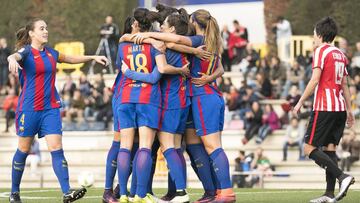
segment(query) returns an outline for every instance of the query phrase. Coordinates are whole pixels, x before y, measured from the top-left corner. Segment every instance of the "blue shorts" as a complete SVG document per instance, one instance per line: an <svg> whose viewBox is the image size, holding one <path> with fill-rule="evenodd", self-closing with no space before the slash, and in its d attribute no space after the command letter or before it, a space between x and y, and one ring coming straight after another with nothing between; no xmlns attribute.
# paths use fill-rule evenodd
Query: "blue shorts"
<svg viewBox="0 0 360 203"><path fill-rule="evenodd" d="M114 95L112 99L112 103L113 119L113 127L114 131L119 132L120 132L120 125L119 121L120 122L118 118L117 107L118 106L117 103L117 99Z"/></svg>
<svg viewBox="0 0 360 203"><path fill-rule="evenodd" d="M162 110L161 120L159 128L160 131L166 132L174 134L183 134L185 131L186 126L186 122L188 117L190 106L180 109L174 109Z"/></svg>
<svg viewBox="0 0 360 203"><path fill-rule="evenodd" d="M121 104L117 107L119 122L120 129L133 128L138 128L144 126L149 127L154 129L158 129L159 125L161 110L162 109L158 107L150 104L127 103Z"/></svg>
<svg viewBox="0 0 360 203"><path fill-rule="evenodd" d="M225 106L224 101L222 97L216 94L211 94L209 95L201 95L192 97L192 105L191 103L192 108L193 118L197 136L202 136L222 131L224 123L224 114Z"/></svg>
<svg viewBox="0 0 360 203"><path fill-rule="evenodd" d="M50 134L57 134L62 135L62 122L59 108L54 108L56 109L51 109L39 111L22 111L16 112L16 127L17 135L23 137L32 137L38 134L39 139L43 137Z"/></svg>

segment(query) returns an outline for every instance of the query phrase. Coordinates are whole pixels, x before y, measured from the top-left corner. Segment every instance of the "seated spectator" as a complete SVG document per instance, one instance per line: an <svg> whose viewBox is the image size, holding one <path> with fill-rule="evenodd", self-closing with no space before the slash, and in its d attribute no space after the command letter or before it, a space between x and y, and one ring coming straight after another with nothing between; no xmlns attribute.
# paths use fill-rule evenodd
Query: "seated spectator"
<svg viewBox="0 0 360 203"><path fill-rule="evenodd" d="M251 111L251 107L253 103L253 102L257 102L259 99L254 92L253 88L249 86L245 86L245 92L244 90L243 92L244 87L244 86L243 86L240 91L239 100L238 99L238 104L240 119L245 120L245 114L250 111Z"/></svg>
<svg viewBox="0 0 360 203"><path fill-rule="evenodd" d="M67 93L69 93L70 97L73 97L73 94L76 88L76 84L74 83L70 74L68 74L67 76L66 74L65 82L61 91L61 94L64 95Z"/></svg>
<svg viewBox="0 0 360 203"><path fill-rule="evenodd" d="M271 83L272 87L273 96L275 96L275 98L279 98L278 97L281 92L283 85L286 80L286 66L285 68L278 57L272 57L271 60L270 68L269 79Z"/></svg>
<svg viewBox="0 0 360 203"><path fill-rule="evenodd" d="M356 134L354 130L351 130L349 134L344 136L341 143L342 148L341 161L341 168L344 172L344 169L346 169L346 171L350 171L351 167L351 165L355 162L359 160L360 152L360 140L356 139Z"/></svg>
<svg viewBox="0 0 360 203"><path fill-rule="evenodd" d="M98 113L103 107L104 103L103 96L97 89L92 89L92 94L84 100L85 106L84 116L86 120L89 120L91 116L92 117L96 117Z"/></svg>
<svg viewBox="0 0 360 203"><path fill-rule="evenodd" d="M285 139L283 147L283 161L287 161L287 155L288 147L298 147L299 151L299 160L303 160L304 159L303 148L303 142L304 144L303 137L305 132L304 130L304 126L299 124L299 120L295 117L293 117L290 122L290 124L287 128L286 130Z"/></svg>
<svg viewBox="0 0 360 203"><path fill-rule="evenodd" d="M103 99L103 103L96 117L96 121L101 122L99 121L104 122L104 126L106 130L111 120L113 115L112 106L112 93L111 88L105 87L103 93L104 91Z"/></svg>
<svg viewBox="0 0 360 203"><path fill-rule="evenodd" d="M226 105L228 106L228 110L230 111L234 111L238 109L238 104L239 94L237 90L234 86L231 86L230 89L230 93L225 93L224 95L226 99Z"/></svg>
<svg viewBox="0 0 360 203"><path fill-rule="evenodd" d="M255 173L255 175L252 175L251 180L252 185L258 183L263 176L272 176L272 172L274 171L274 166L272 166L270 161L263 153L263 148L259 147L258 147L255 152L254 157L251 164L251 168Z"/></svg>
<svg viewBox="0 0 360 203"><path fill-rule="evenodd" d="M79 79L79 89L81 93L82 96L87 97L91 94L91 90L93 87L88 80L86 75L84 74L82 74Z"/></svg>
<svg viewBox="0 0 360 203"><path fill-rule="evenodd" d="M357 94L356 87L352 85L352 86L349 87L350 93L351 105L352 103L351 107L352 111L353 111L354 115L356 118L360 116L360 92L358 93Z"/></svg>
<svg viewBox="0 0 360 203"><path fill-rule="evenodd" d="M261 128L262 122L262 117L263 113L258 102L253 102L252 104L251 111L245 113L245 128L246 126L245 136L242 140L242 142L244 145L248 143L248 142L254 135L258 133L260 126Z"/></svg>
<svg viewBox="0 0 360 203"><path fill-rule="evenodd" d="M305 73L304 67L302 66L295 60L293 65L287 72L286 80L284 88L282 95L283 98L286 98L288 94L289 90L292 85L296 85L302 93L304 91L305 87L304 79Z"/></svg>
<svg viewBox="0 0 360 203"><path fill-rule="evenodd" d="M94 79L93 88L95 88L99 93L103 94L103 91L105 87L105 84L104 79L102 74L96 74Z"/></svg>
<svg viewBox="0 0 360 203"><path fill-rule="evenodd" d="M356 88L357 92L360 92L360 75L356 75L354 78L354 84Z"/></svg>
<svg viewBox="0 0 360 203"><path fill-rule="evenodd" d="M235 160L235 172L249 172L251 168L250 169L252 158L250 157L246 157L245 155L245 151L239 151L239 155ZM241 174L243 175L233 175L232 178L233 185L235 185L236 184L238 188L243 188L247 186L248 184L246 180L247 175Z"/></svg>
<svg viewBox="0 0 360 203"><path fill-rule="evenodd" d="M15 89L10 89L9 91L9 95L7 96L3 102L3 109L5 113L6 123L6 127L4 132L9 132L10 122L11 124L12 119L15 119L15 114L17 106L18 101L18 97L15 93Z"/></svg>
<svg viewBox="0 0 360 203"><path fill-rule="evenodd" d="M5 87L5 93L6 95L10 94L10 91L15 90L15 95L19 95L20 85L18 79L19 78L15 75L11 73L8 75L8 79Z"/></svg>
<svg viewBox="0 0 360 203"><path fill-rule="evenodd" d="M256 74L261 73L264 75L264 78L269 78L270 67L269 66L268 60L265 58L261 58L259 64L258 68L257 69Z"/></svg>
<svg viewBox="0 0 360 203"><path fill-rule="evenodd" d="M289 103L291 107L294 107L297 103L299 100L301 96L299 93L299 90L297 86L296 85L292 85L294 86L291 86L288 96L286 98L287 102Z"/></svg>
<svg viewBox="0 0 360 203"><path fill-rule="evenodd" d="M218 80L219 78L218 84L219 84L218 86L220 91L224 93L229 93L230 91L230 87L233 86L231 79L228 77L219 77Z"/></svg>
<svg viewBox="0 0 360 203"><path fill-rule="evenodd" d="M38 139L33 139L33 140L29 154L26 160L26 164L30 166L30 171L32 176L35 176L38 171L37 169L41 162L41 158L40 147L39 142L36 140Z"/></svg>
<svg viewBox="0 0 360 203"><path fill-rule="evenodd" d="M76 89L74 92L74 95L71 101L70 107L69 109L66 113L66 125L71 125L72 123L73 118L77 118L78 123L84 123L84 115L85 103L82 95L81 94L80 90ZM72 127L73 126L69 127L72 128ZM72 130L71 128L70 130Z"/></svg>
<svg viewBox="0 0 360 203"><path fill-rule="evenodd" d="M243 60L246 60L247 65L248 64L242 71L244 74L245 78L247 78L247 76L253 69L253 73L257 72L256 71L256 62L258 61L259 57L259 55L255 49L254 50L252 44L248 43L243 53L243 57L242 55Z"/></svg>
<svg viewBox="0 0 360 203"><path fill-rule="evenodd" d="M266 104L265 107L265 111L262 117L262 124L264 124L260 127L256 141L257 144L261 144L266 138L269 134L270 134L275 130L280 129L281 125L280 124L279 118L275 111L274 110L272 105L270 104Z"/></svg>
<svg viewBox="0 0 360 203"><path fill-rule="evenodd" d="M261 99L268 99L272 97L272 87L271 83L268 78L267 79L263 73L259 73L257 74L256 75L256 82L257 88L256 95Z"/></svg>
<svg viewBox="0 0 360 203"><path fill-rule="evenodd" d="M353 79L356 75L360 75L360 42L357 42L356 45L356 51L353 56L351 60L351 66L350 66L351 68L349 72L350 75Z"/></svg>

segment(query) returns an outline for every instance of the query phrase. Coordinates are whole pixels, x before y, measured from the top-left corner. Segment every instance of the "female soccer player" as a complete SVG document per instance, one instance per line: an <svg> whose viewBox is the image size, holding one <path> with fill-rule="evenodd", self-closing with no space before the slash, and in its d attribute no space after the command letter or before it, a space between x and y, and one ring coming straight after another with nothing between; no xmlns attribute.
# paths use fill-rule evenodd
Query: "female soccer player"
<svg viewBox="0 0 360 203"><path fill-rule="evenodd" d="M212 17L208 11L200 9L194 12L191 16L190 22L195 26L197 36L187 37L169 33L141 33L135 36L135 41L140 42L145 38L153 38L168 42L173 42L195 47L205 44L207 50L214 54L209 61L203 61L194 57L191 70L192 82L190 89L190 94L192 97L191 104L196 133L201 139L204 144L206 151L210 157L218 183L216 198L210 202L235 202L236 199L233 191L229 173L229 163L226 155L221 145L221 131L223 130L224 108L224 103L221 94L217 88L215 81L208 83L202 83L210 78L207 76L214 72L221 64L219 61L219 56L221 53L221 43L219 29L216 20Z"/></svg>
<svg viewBox="0 0 360 203"><path fill-rule="evenodd" d="M147 194L147 185L149 181L149 177L152 163L150 152L155 136L155 129L158 129L161 110L161 93L159 83L150 84L139 81L133 80L124 76L120 85L119 98L118 115L121 119L120 123L121 133L121 145L118 157L118 172L120 184L120 202L127 201L127 194L126 187L129 175L130 167L130 152L133 142L135 128L139 128L139 149L135 157L134 166L137 182L136 195L133 201L146 202L153 202L152 196ZM149 44L139 45L125 42L120 43L118 57L133 70L147 73L156 71L157 67L161 70L169 70L179 74L185 69L176 68L169 66L166 62L165 56ZM140 32L149 31L152 22L156 19L155 14L143 8L137 8L134 12L135 21L132 26L133 29L137 28Z"/></svg>
<svg viewBox="0 0 360 203"><path fill-rule="evenodd" d="M70 189L69 182L68 167L62 147L62 125L60 113L61 102L55 86L56 62L77 63L81 63L93 60L103 65L108 63L106 57L102 56L75 56L63 55L50 47L46 46L48 39L48 34L47 25L44 20L38 19L34 19L18 31L16 35L17 40L16 44L17 52L8 57L9 65L9 70L13 72L19 72L22 90L20 94L18 106L16 112L16 129L18 137L18 148L13 158L12 169L12 187L9 199L10 203L21 203L20 192L20 185L21 179L25 166L25 162L35 135L38 134L39 138L45 137L50 152L51 152L53 168L61 187L63 194L63 202L72 202L83 197L87 190L83 188L76 190Z"/></svg>

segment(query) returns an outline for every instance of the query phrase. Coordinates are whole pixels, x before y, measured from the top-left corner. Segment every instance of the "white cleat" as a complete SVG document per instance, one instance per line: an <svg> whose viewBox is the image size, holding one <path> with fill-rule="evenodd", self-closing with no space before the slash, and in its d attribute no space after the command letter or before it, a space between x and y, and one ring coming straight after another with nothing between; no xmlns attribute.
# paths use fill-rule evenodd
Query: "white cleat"
<svg viewBox="0 0 360 203"><path fill-rule="evenodd" d="M355 180L353 176L349 175L347 177L342 180L340 184L340 188L339 193L335 196L337 197L335 197L337 201L339 201L345 197L350 186L355 183Z"/></svg>
<svg viewBox="0 0 360 203"><path fill-rule="evenodd" d="M336 199L335 198L331 198L325 195L322 196L318 198L314 199L313 199L308 202L312 203L336 203Z"/></svg>

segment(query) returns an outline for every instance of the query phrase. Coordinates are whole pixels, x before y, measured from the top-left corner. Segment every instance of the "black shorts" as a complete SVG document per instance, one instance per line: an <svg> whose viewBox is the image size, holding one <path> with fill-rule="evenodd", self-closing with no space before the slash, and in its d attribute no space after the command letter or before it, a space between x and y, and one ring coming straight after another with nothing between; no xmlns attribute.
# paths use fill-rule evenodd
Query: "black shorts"
<svg viewBox="0 0 360 203"><path fill-rule="evenodd" d="M318 147L326 146L329 144L333 144L338 145L340 140L342 137L346 122L347 116L346 111L340 112L332 112L316 111L311 113L311 116L308 124L307 129L305 136L305 143L309 144L313 146Z"/></svg>

